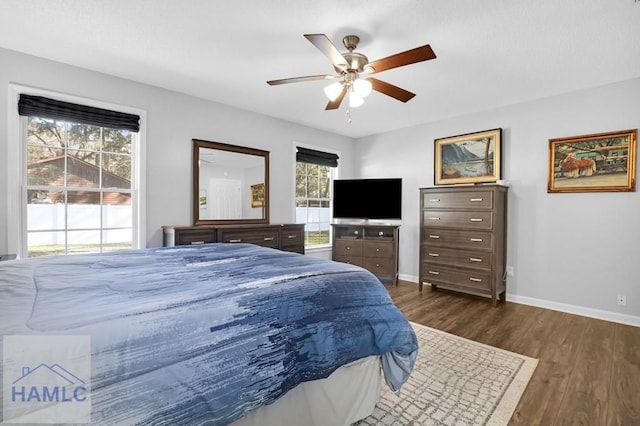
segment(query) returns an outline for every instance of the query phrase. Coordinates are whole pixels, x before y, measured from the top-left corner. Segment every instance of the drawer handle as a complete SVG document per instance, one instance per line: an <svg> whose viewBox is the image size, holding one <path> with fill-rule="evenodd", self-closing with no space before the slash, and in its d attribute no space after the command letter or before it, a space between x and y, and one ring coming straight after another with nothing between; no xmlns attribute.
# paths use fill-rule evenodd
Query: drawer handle
<svg viewBox="0 0 640 426"><path fill-rule="evenodd" d="M441 256L437 253L428 253L429 256L434 257L438 257Z"/></svg>
<svg viewBox="0 0 640 426"><path fill-rule="evenodd" d="M350 250L352 248L348 246L347 248L346 246L346 250Z"/></svg>
<svg viewBox="0 0 640 426"><path fill-rule="evenodd" d="M376 248L376 252L380 252L380 249L378 248Z"/></svg>
<svg viewBox="0 0 640 426"><path fill-rule="evenodd" d="M229 243L240 243L241 241L241 239L231 239L230 238Z"/></svg>
<svg viewBox="0 0 640 426"><path fill-rule="evenodd" d="M266 241L273 241L274 239L274 237L264 237L263 240Z"/></svg>
<svg viewBox="0 0 640 426"><path fill-rule="evenodd" d="M483 239L479 238L470 238L470 241L473 242L483 242Z"/></svg>
<svg viewBox="0 0 640 426"><path fill-rule="evenodd" d="M376 263L376 267L380 267L380 264L378 263Z"/></svg>
<svg viewBox="0 0 640 426"><path fill-rule="evenodd" d="M288 235L287 237L288 239L292 239L297 238L297 235Z"/></svg>
<svg viewBox="0 0 640 426"><path fill-rule="evenodd" d="M483 198L472 198L471 197L470 202L479 202L483 201Z"/></svg>
<svg viewBox="0 0 640 426"><path fill-rule="evenodd" d="M473 222L481 222L484 220L481 218L470 218L470 221Z"/></svg>
<svg viewBox="0 0 640 426"><path fill-rule="evenodd" d="M440 217L430 217L427 219L432 220L440 220Z"/></svg>
<svg viewBox="0 0 640 426"><path fill-rule="evenodd" d="M441 237L438 235L429 235L429 238L434 239L438 239Z"/></svg>
<svg viewBox="0 0 640 426"><path fill-rule="evenodd" d="M429 274L434 275L439 275L440 273L441 272L434 271L430 271L432 270L428 271Z"/></svg>
<svg viewBox="0 0 640 426"><path fill-rule="evenodd" d="M482 282L482 279L477 278L473 277L470 277L469 280L475 282Z"/></svg>
<svg viewBox="0 0 640 426"><path fill-rule="evenodd" d="M205 243L204 241L193 241L189 244L194 245L201 245Z"/></svg>
<svg viewBox="0 0 640 426"><path fill-rule="evenodd" d="M427 201L432 202L440 202L440 199L430 199Z"/></svg>
<svg viewBox="0 0 640 426"><path fill-rule="evenodd" d="M474 262L482 262L483 260L479 258L475 258L471 257L470 256L469 261Z"/></svg>

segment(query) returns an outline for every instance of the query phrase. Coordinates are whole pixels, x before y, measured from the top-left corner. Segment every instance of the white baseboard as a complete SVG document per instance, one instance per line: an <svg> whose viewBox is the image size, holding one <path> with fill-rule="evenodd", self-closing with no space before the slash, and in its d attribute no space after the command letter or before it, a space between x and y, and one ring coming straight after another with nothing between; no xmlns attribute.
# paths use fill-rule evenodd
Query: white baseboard
<svg viewBox="0 0 640 426"><path fill-rule="evenodd" d="M506 293L506 300L510 302L534 306L557 311L608 321L639 327L640 327L640 317L636 316L590 308L545 300Z"/></svg>
<svg viewBox="0 0 640 426"><path fill-rule="evenodd" d="M398 278L399 280L412 282L417 284L418 282L418 278L419 277L410 275L402 274L398 274Z"/></svg>
<svg viewBox="0 0 640 426"><path fill-rule="evenodd" d="M628 325L640 327L640 317L636 316L607 311L574 305L512 294L506 293L506 300L509 302L544 308L556 311L568 313ZM399 279L405 281L413 282L417 285L418 281L418 277L404 274L399 274Z"/></svg>

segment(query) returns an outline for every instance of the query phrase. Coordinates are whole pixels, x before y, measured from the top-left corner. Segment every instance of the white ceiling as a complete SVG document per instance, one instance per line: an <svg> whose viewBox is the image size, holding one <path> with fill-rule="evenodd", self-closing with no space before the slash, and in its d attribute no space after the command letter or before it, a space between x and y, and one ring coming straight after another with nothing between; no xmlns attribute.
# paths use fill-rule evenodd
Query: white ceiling
<svg viewBox="0 0 640 426"><path fill-rule="evenodd" d="M0 46L157 86L352 137L360 137L455 116L640 77L640 0L344 0L340 1L280 0L4 0L0 1ZM438 58L375 74L378 78L418 94L405 104L374 91L362 107L351 109L352 123L347 123L345 104L338 110L325 112L324 80L270 87L266 80L334 72L329 60L302 36L306 33L325 33L342 52L342 36L354 33L362 38L357 50L374 60L430 43Z"/></svg>

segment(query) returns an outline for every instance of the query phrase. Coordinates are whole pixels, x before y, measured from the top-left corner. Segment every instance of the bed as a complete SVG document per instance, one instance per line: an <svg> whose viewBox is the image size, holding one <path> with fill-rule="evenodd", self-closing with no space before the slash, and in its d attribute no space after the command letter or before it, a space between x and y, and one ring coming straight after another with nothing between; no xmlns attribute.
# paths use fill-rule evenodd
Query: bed
<svg viewBox="0 0 640 426"><path fill-rule="evenodd" d="M354 266L247 244L207 244L200 246L183 246L0 262L0 334L4 336L90 336L90 368L91 424L210 424L214 425L323 424L348 424L368 415L377 401L381 377L397 393L411 371L418 350L417 339L408 322L394 306L384 286L369 272ZM4 420L23 414L6 402L8 377L3 377ZM3 374L19 360L4 358Z"/></svg>

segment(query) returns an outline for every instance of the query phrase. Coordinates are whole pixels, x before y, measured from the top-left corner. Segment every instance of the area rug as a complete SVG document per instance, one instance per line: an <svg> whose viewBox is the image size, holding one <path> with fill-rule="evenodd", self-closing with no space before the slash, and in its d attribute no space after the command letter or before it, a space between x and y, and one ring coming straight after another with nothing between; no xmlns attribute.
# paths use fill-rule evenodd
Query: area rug
<svg viewBox="0 0 640 426"><path fill-rule="evenodd" d="M419 353L412 375L402 388L400 397L392 393L386 384L382 385L381 397L372 415L354 424L358 426L373 425L398 426L461 425L507 425L537 365L537 359L489 346L421 325L412 323L419 342Z"/></svg>

